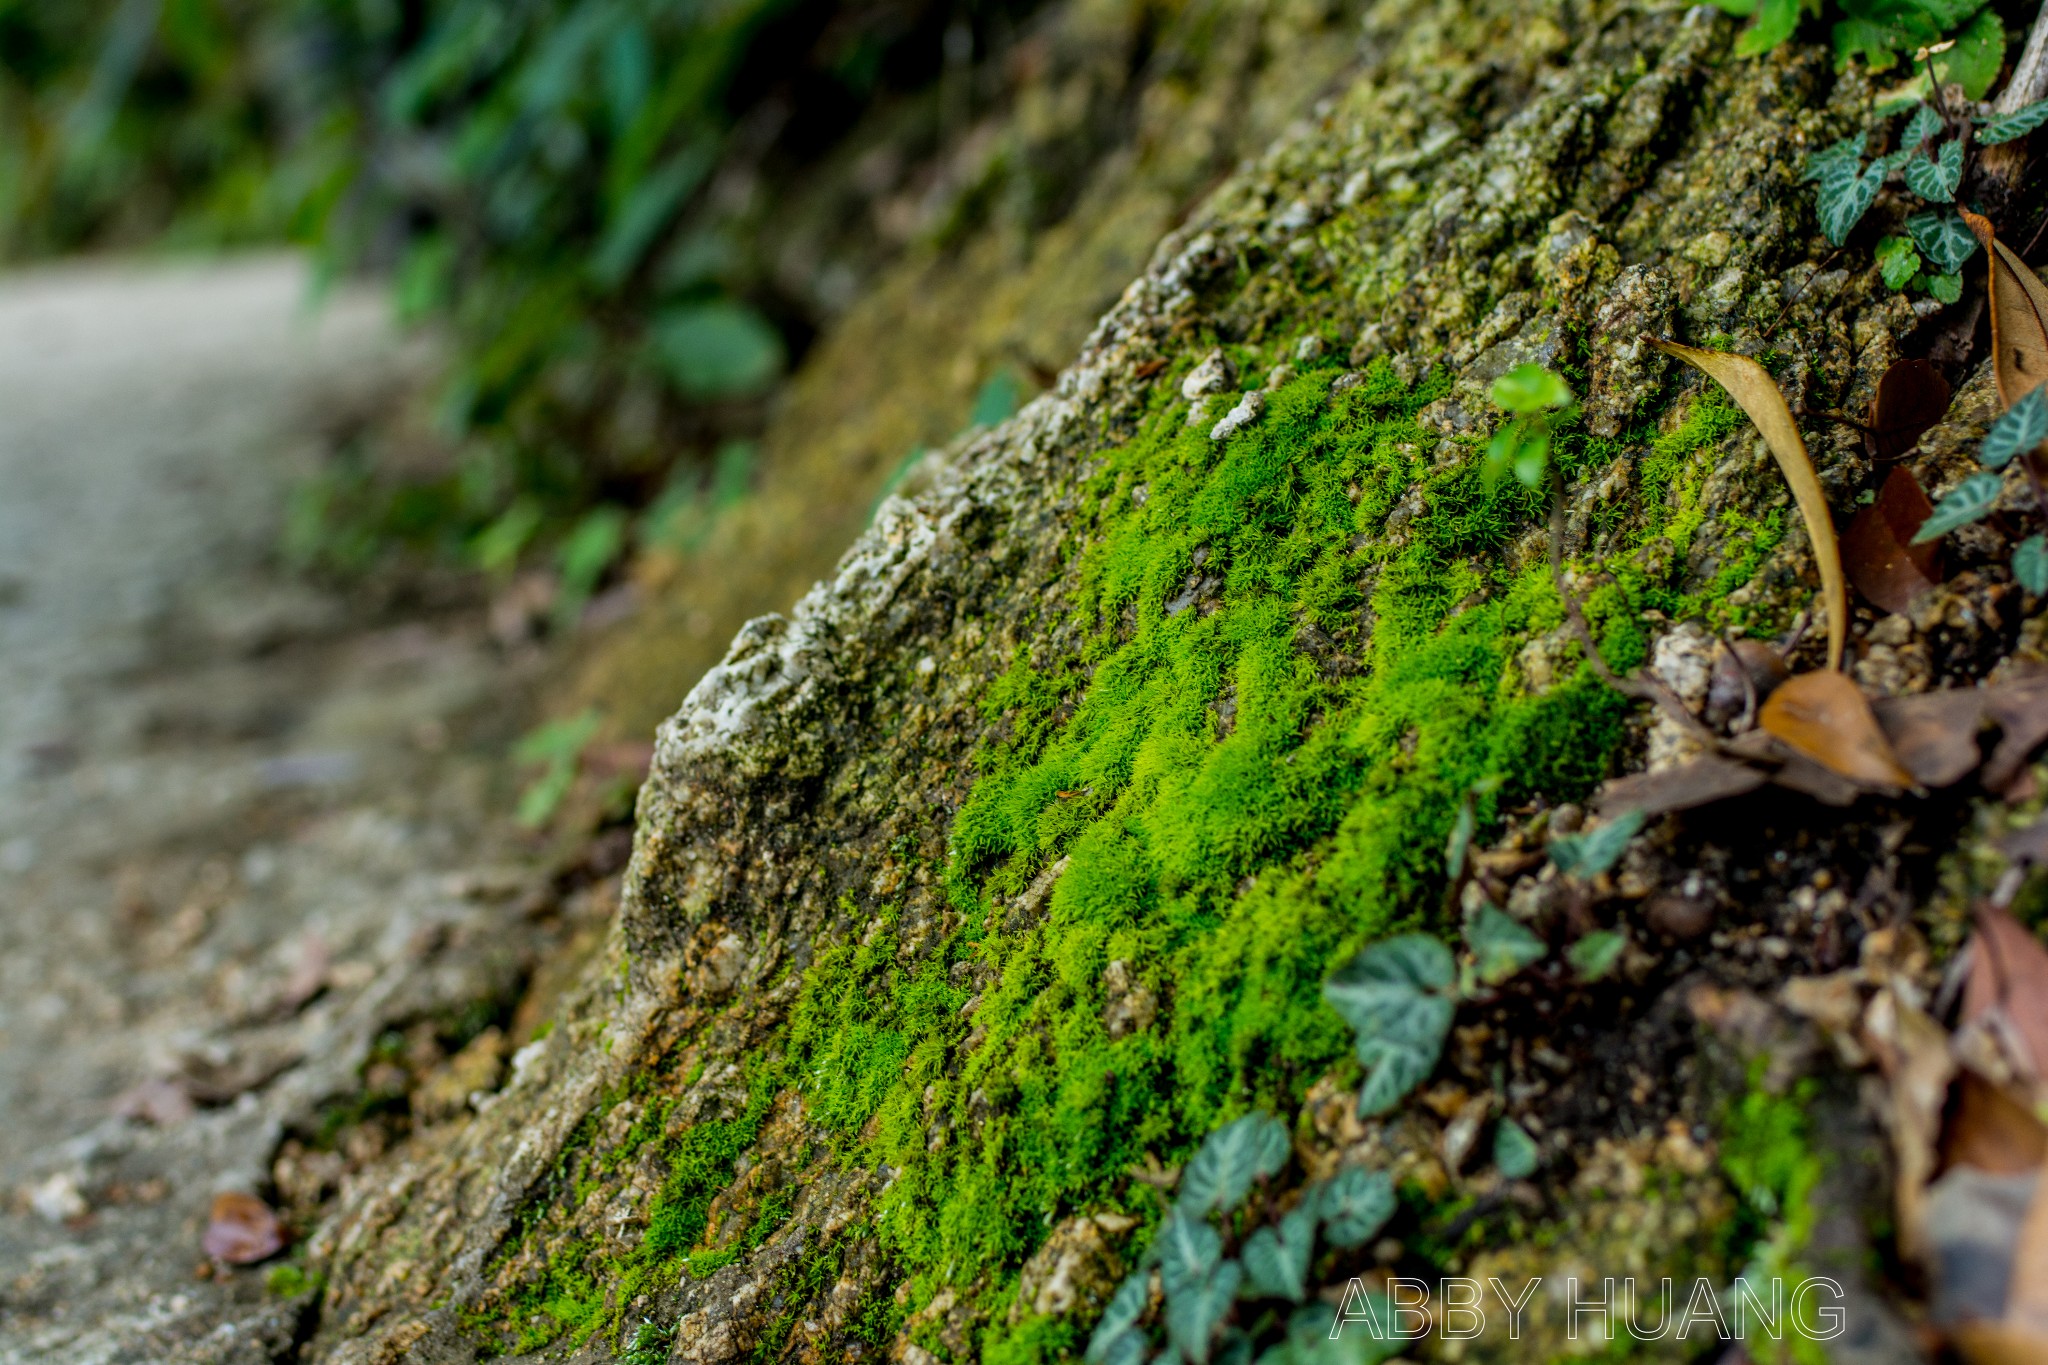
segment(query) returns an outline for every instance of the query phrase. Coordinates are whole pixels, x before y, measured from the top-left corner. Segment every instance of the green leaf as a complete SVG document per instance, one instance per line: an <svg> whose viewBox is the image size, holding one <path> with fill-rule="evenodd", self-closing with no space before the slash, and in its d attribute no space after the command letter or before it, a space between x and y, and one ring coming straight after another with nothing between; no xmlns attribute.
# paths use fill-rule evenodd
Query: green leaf
<svg viewBox="0 0 2048 1365"><path fill-rule="evenodd" d="M1926 275L1915 276L1915 284L1936 300L1945 304L1953 304L1959 300L1962 290L1962 282L1960 274L1942 274Z"/></svg>
<svg viewBox="0 0 2048 1365"><path fill-rule="evenodd" d="M1446 876L1454 882L1463 874L1471 840L1475 829L1475 815L1473 801L1468 796L1460 805L1446 848Z"/></svg>
<svg viewBox="0 0 2048 1365"><path fill-rule="evenodd" d="M1237 1261L1228 1261L1218 1266L1204 1278L1182 1284L1177 1291L1169 1286L1165 1317L1169 1338L1191 1365L1206 1365L1212 1350L1215 1332L1228 1312L1236 1295L1243 1273Z"/></svg>
<svg viewBox="0 0 2048 1365"><path fill-rule="evenodd" d="M1257 1230L1244 1244L1242 1255L1246 1287L1260 1296L1285 1298L1298 1304L1304 1296L1304 1283L1311 1255L1315 1222L1313 1212L1303 1203L1284 1217L1277 1228L1267 1227Z"/></svg>
<svg viewBox="0 0 2048 1365"><path fill-rule="evenodd" d="M1161 1225L1151 1251L1158 1258L1163 1283L1169 1295L1176 1293L1176 1286L1183 1287L1205 1279L1221 1258L1221 1238L1203 1218L1176 1209Z"/></svg>
<svg viewBox="0 0 2048 1365"><path fill-rule="evenodd" d="M1903 290L1920 271L1921 259L1909 238L1895 236L1888 236L1880 240L1875 250L1876 259L1886 286L1894 290Z"/></svg>
<svg viewBox="0 0 2048 1365"><path fill-rule="evenodd" d="M1105 1365L1114 1340L1132 1329L1144 1314L1149 1298L1149 1276L1142 1270L1127 1277L1114 1294L1097 1324L1086 1351L1085 1359L1093 1365Z"/></svg>
<svg viewBox="0 0 2048 1365"><path fill-rule="evenodd" d="M1390 1110L1433 1070L1456 1011L1445 994L1455 977L1455 962L1448 948L1428 935L1403 935L1368 948L1331 976L1324 986L1324 996L1356 1030L1356 1053L1369 1072L1360 1092L1360 1112L1369 1115Z"/></svg>
<svg viewBox="0 0 2048 1365"><path fill-rule="evenodd" d="M1979 145L1996 145L2024 137L2048 121L2048 100L2040 100L2025 106L2013 113L1994 117L1982 122L1975 133Z"/></svg>
<svg viewBox="0 0 2048 1365"><path fill-rule="evenodd" d="M1997 77L2003 65L2006 46L2004 25L1991 7L1985 7L1956 37L1952 49L1932 59L1937 73L1944 82L1960 85L1969 99L1981 100Z"/></svg>
<svg viewBox="0 0 2048 1365"><path fill-rule="evenodd" d="M605 571L616 559L624 546L627 516L623 509L607 504L593 509L582 517L558 550L557 559L560 571L560 590L555 606L556 625L564 630L573 625L583 606Z"/></svg>
<svg viewBox="0 0 2048 1365"><path fill-rule="evenodd" d="M1839 175L1819 181L1816 203L1821 229L1831 243L1840 247L1872 205L1887 173L1886 167L1880 162L1854 176Z"/></svg>
<svg viewBox="0 0 2048 1365"><path fill-rule="evenodd" d="M2038 596L2048 592L2048 539L2039 533L2022 540L2013 552L2012 565L2015 578L2028 592Z"/></svg>
<svg viewBox="0 0 2048 1365"><path fill-rule="evenodd" d="M715 161L712 146L708 140L679 151L644 180L637 181L607 222L603 238L589 260L591 278L604 290L616 289L634 270L655 240L674 218L687 196L696 188Z"/></svg>
<svg viewBox="0 0 2048 1365"><path fill-rule="evenodd" d="M1904 224L1923 255L1945 274L1955 274L1978 250L1978 241L1953 209L1925 210L1909 217Z"/></svg>
<svg viewBox="0 0 2048 1365"><path fill-rule="evenodd" d="M1955 139L1940 144L1935 158L1917 157L1905 162L1904 175L1908 187L1923 198L1938 203L1952 202L1962 174L1962 144Z"/></svg>
<svg viewBox="0 0 2048 1365"><path fill-rule="evenodd" d="M1572 393L1561 377L1540 364L1530 361L1496 378L1492 386L1491 394L1493 401L1504 410L1520 415L1529 415L1564 407L1572 401Z"/></svg>
<svg viewBox="0 0 2048 1365"><path fill-rule="evenodd" d="M1151 1357L1150 1343L1143 1332L1135 1329L1127 1329L1107 1339L1099 1355L1092 1354L1086 1358L1097 1365L1145 1365Z"/></svg>
<svg viewBox="0 0 2048 1365"><path fill-rule="evenodd" d="M1432 935L1412 934L1391 937L1364 950L1336 973L1324 987L1325 996L1356 1028L1379 1022L1388 1008L1398 1008L1412 993L1448 990L1455 977L1455 962L1449 949Z"/></svg>
<svg viewBox="0 0 2048 1365"><path fill-rule="evenodd" d="M1801 179L1807 182L1824 182L1857 175L1861 168L1866 139L1866 134L1858 133L1809 155Z"/></svg>
<svg viewBox="0 0 2048 1365"><path fill-rule="evenodd" d="M1589 881L1609 870L1624 852L1629 841L1641 829L1646 817L1641 810L1630 810L1586 833L1560 836L1549 842L1550 857L1561 873Z"/></svg>
<svg viewBox="0 0 2048 1365"><path fill-rule="evenodd" d="M755 392L771 381L783 362L781 337L753 310L733 301L715 301L670 309L657 318L652 330L655 352L682 394L697 398L731 397Z"/></svg>
<svg viewBox="0 0 2048 1365"><path fill-rule="evenodd" d="M1271 1176L1284 1165L1292 1148L1286 1125L1264 1113L1253 1112L1209 1134L1195 1157L1187 1164L1180 1181L1177 1204L1189 1216L1237 1207L1255 1180Z"/></svg>
<svg viewBox="0 0 2048 1365"><path fill-rule="evenodd" d="M1547 468L1550 448L1550 438L1547 431L1540 431L1532 434L1522 442L1515 455L1514 470L1519 481L1529 488L1536 488L1543 482Z"/></svg>
<svg viewBox="0 0 2048 1365"><path fill-rule="evenodd" d="M1618 962L1627 943L1626 936L1619 931L1603 930L1589 934L1575 942L1566 952L1567 959L1583 981L1596 981L1610 974Z"/></svg>
<svg viewBox="0 0 2048 1365"><path fill-rule="evenodd" d="M1492 905L1483 905L1465 927L1465 939L1475 956L1475 967L1480 980L1488 985L1496 985L1542 958L1548 950L1544 941L1524 926Z"/></svg>
<svg viewBox="0 0 2048 1365"><path fill-rule="evenodd" d="M1397 1208L1391 1178L1385 1173L1352 1166L1313 1186L1304 1195L1304 1207L1313 1198L1316 1216L1323 1226L1325 1238L1336 1247L1347 1249L1362 1245L1379 1231Z"/></svg>
<svg viewBox="0 0 2048 1365"><path fill-rule="evenodd" d="M1910 154L1918 149L1924 142L1940 133L1944 126L1941 116L1932 106L1923 101L1915 102L1913 114L1901 134L1898 145L1900 149Z"/></svg>
<svg viewBox="0 0 2048 1365"><path fill-rule="evenodd" d="M1998 474L1986 472L1970 475L1936 503L1932 512L1913 537L1911 544L1926 543L1949 531L1981 519L1992 510L2002 487L2002 479Z"/></svg>
<svg viewBox="0 0 2048 1365"><path fill-rule="evenodd" d="M1390 1111L1432 1074L1455 1014L1450 1000L1432 996L1418 1001L1419 1017L1429 1017L1436 1025L1427 1036L1359 1035L1355 1053L1368 1071L1360 1090L1359 1113L1367 1117Z"/></svg>
<svg viewBox="0 0 2048 1365"><path fill-rule="evenodd" d="M1533 1173L1539 1164L1540 1152L1535 1141L1515 1119L1503 1117L1496 1128L1494 1148L1494 1164L1502 1176L1508 1179L1524 1179Z"/></svg>
<svg viewBox="0 0 2048 1365"><path fill-rule="evenodd" d="M2033 450L2048 438L2048 387L2036 387L2025 394L1996 418L1987 433L1980 450L1980 462L1990 469L2002 469L2014 456Z"/></svg>
<svg viewBox="0 0 2048 1365"><path fill-rule="evenodd" d="M1738 36L1734 49L1737 56L1754 56L1770 51L1788 39L1797 28L1802 9L1801 0L1760 0L1755 21Z"/></svg>

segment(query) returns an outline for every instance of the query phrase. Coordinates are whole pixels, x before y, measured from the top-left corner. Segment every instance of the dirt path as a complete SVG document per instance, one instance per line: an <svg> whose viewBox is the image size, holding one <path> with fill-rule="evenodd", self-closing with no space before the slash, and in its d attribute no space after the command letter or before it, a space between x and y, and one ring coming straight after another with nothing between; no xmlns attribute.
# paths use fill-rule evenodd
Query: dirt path
<svg viewBox="0 0 2048 1365"><path fill-rule="evenodd" d="M315 1136L324 1108L352 1092L371 1047L408 1021L438 1021L410 1036L411 1047L457 1046L509 998L531 962L531 878L491 818L506 798L499 760L537 663L496 649L473 605L381 615L293 580L274 564L289 488L337 434L391 410L432 366L430 348L396 336L375 293L344 291L309 311L303 269L289 257L262 257L208 265L72 267L0 280L0 1115L0 1361L260 1360L290 1346L309 1300L266 1292L261 1271L201 1278L200 1237L213 1194L237 1189L279 1198L272 1159L285 1135ZM317 1200L373 1150L302 1161L292 1193Z"/></svg>

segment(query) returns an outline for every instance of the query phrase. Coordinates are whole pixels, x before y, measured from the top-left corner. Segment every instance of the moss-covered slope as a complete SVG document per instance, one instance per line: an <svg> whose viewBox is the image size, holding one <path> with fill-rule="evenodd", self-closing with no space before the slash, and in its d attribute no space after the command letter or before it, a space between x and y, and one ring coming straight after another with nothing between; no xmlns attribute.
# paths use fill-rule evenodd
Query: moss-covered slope
<svg viewBox="0 0 2048 1365"><path fill-rule="evenodd" d="M1681 620L1716 630L1779 630L1808 602L1811 564L1769 457L1738 415L1638 344L1645 330L1765 352L1791 398L1811 411L1858 405L1919 319L1856 252L1786 303L1826 254L1797 175L1805 147L1836 137L1870 92L1809 48L1731 60L1732 21L1704 7L1411 1L1379 6L1364 74L1172 233L1045 398L932 461L792 615L753 621L662 731L609 959L475 1121L420 1141L383 1183L355 1191L314 1247L330 1278L317 1348L335 1359L629 1351L688 1360L1046 1360L1074 1351L1163 1212L1174 1171L1216 1125L1255 1109L1285 1120L1295 1140L1277 1196L1348 1164L1390 1170L1404 1198L1394 1243L1319 1254L1318 1284L1381 1267L1593 1266L1725 1279L1744 1257L1812 1240L1782 1215L1822 1180L1806 1139L1825 1088L1789 1099L1694 1037L1682 986L1755 980L1850 951L1811 911L1822 866L1870 870L1898 851L1865 828L1760 802L1740 829L1667 830L1617 870L1600 916L1627 925L1651 890L1707 875L1738 891L1745 919L1711 951L1633 955L1598 985L1547 970L1464 1012L1433 1081L1387 1120L1359 1120L1349 1033L1319 989L1347 954L1400 928L1452 935L1444 843L1468 792L1521 915L1559 943L1593 928L1551 905L1531 855L1552 812L1640 758L1648 721L1591 676L1561 629L1537 497L1480 475L1492 378L1531 358L1567 375L1585 410L1560 442L1571 577L1614 668L1640 667ZM1538 1136L1538 1178L1506 1181L1472 1145L1503 1114ZM1838 507L1871 475L1849 432L1807 433Z"/></svg>

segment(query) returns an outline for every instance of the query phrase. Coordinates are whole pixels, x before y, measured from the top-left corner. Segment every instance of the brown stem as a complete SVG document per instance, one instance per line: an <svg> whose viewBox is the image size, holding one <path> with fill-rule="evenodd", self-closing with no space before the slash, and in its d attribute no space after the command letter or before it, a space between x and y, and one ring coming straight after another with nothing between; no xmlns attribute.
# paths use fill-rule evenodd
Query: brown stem
<svg viewBox="0 0 2048 1365"><path fill-rule="evenodd" d="M1562 548L1565 528L1563 477L1553 462L1550 469L1551 497L1549 536L1549 554L1552 582L1565 608L1568 626L1580 644L1588 664L1603 683L1624 695L1654 703L1680 724L1687 732L1709 746L1716 745L1716 737L1667 686L1652 676L1622 677L1613 672L1598 649L1577 598L1568 589L1564 580Z"/></svg>

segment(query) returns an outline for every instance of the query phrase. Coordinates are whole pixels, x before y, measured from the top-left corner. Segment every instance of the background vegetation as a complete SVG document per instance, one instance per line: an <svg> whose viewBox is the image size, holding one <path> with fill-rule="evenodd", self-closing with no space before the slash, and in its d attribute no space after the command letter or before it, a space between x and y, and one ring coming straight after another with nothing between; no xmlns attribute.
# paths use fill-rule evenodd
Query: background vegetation
<svg viewBox="0 0 2048 1365"><path fill-rule="evenodd" d="M290 241L314 248L326 274L371 267L389 273L406 317L441 319L456 340L442 414L465 453L454 466L397 482L345 460L305 496L289 547L307 561L348 569L396 541L465 553L493 570L543 552L554 556L571 596L594 581L632 538L688 542L745 476L765 393L858 283L858 263L877 249L871 215L832 212L831 194L813 192L800 217L778 186L797 185L868 111L892 111L895 152L925 153L971 113L979 56L1009 44L1030 0L282 0L0 0L0 256L10 260L97 249Z"/></svg>

